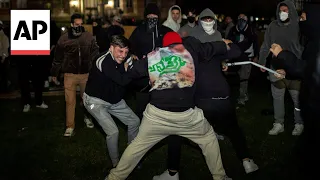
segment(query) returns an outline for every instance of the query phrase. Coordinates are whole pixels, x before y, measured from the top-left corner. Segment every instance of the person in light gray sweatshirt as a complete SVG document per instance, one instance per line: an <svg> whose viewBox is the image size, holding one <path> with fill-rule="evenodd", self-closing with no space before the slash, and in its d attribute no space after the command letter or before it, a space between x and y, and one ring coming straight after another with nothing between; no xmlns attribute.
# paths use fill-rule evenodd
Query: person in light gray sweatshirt
<svg viewBox="0 0 320 180"><path fill-rule="evenodd" d="M220 32L217 29L217 22L215 14L208 8L207 8L201 12L199 16L198 26L195 27L190 34L190 36L194 37L204 43L205 42L220 41L222 40L222 36Z"/></svg>
<svg viewBox="0 0 320 180"><path fill-rule="evenodd" d="M267 58L269 55L272 44L275 43L280 45L285 49L292 52L299 58L301 58L303 48L299 40L300 40L299 17L297 12L295 6L291 0L286 0L279 3L277 7L276 14L277 19L272 22L271 23L265 33L264 40L260 50L259 61L260 64L265 66ZM273 98L274 114L275 123L273 124L273 128L269 131L269 135L276 135L284 131L284 123L285 111L284 102L285 92L287 88L294 103L294 111L295 127L291 135L300 135L303 131L303 121L300 115L299 100L300 80L290 80L284 79L280 80L276 78L273 74L269 74L269 78L271 82L271 89ZM265 71L261 69L263 72Z"/></svg>

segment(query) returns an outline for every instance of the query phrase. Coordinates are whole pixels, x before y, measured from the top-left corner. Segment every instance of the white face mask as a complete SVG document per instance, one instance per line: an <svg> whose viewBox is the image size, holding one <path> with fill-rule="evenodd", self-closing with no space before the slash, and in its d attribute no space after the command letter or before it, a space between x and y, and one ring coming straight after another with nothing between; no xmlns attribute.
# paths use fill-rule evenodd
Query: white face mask
<svg viewBox="0 0 320 180"><path fill-rule="evenodd" d="M286 21L288 19L289 15L289 13L281 11L280 14L280 20L282 21Z"/></svg>
<svg viewBox="0 0 320 180"><path fill-rule="evenodd" d="M207 34L211 35L215 32L214 27L215 21L209 22L201 21L201 24L204 30Z"/></svg>

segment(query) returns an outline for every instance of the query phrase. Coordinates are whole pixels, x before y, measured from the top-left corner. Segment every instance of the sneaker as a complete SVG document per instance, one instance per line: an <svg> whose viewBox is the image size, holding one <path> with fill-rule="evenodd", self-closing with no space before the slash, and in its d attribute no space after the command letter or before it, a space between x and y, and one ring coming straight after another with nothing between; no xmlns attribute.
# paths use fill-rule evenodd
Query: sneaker
<svg viewBox="0 0 320 180"><path fill-rule="evenodd" d="M23 112L29 112L30 110L30 106L31 105L27 104L25 106L24 104Z"/></svg>
<svg viewBox="0 0 320 180"><path fill-rule="evenodd" d="M295 124L295 127L293 131L292 132L293 137L294 136L298 136L302 134L300 133L302 133L304 129L304 125L302 124Z"/></svg>
<svg viewBox="0 0 320 180"><path fill-rule="evenodd" d="M72 128L67 128L64 134L65 137L69 137L74 136L75 132L74 134L74 129Z"/></svg>
<svg viewBox="0 0 320 180"><path fill-rule="evenodd" d="M48 104L47 106L44 102L40 105L35 106L38 108L44 109L48 109Z"/></svg>
<svg viewBox="0 0 320 180"><path fill-rule="evenodd" d="M44 88L49 88L49 81L45 81L44 86Z"/></svg>
<svg viewBox="0 0 320 180"><path fill-rule="evenodd" d="M278 134L283 132L284 130L284 125L283 125L279 123L275 123L274 122L273 127L269 132L269 135L278 135Z"/></svg>
<svg viewBox="0 0 320 180"><path fill-rule="evenodd" d="M93 128L94 126L94 125L91 119L87 117L85 117L84 120L85 123L88 128Z"/></svg>
<svg viewBox="0 0 320 180"><path fill-rule="evenodd" d="M165 172L158 176L154 176L153 179L154 180L179 180L179 174L178 172L173 176L170 175L168 170L165 171Z"/></svg>
<svg viewBox="0 0 320 180"><path fill-rule="evenodd" d="M243 166L245 170L246 173L248 174L258 170L259 169L257 165L255 164L253 160L249 159L251 160L247 160L243 161Z"/></svg>

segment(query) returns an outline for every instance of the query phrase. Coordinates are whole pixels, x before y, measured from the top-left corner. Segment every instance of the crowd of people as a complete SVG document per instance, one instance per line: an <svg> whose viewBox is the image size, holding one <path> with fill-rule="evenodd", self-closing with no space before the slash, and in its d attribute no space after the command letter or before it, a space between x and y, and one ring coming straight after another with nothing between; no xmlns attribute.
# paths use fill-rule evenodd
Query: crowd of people
<svg viewBox="0 0 320 180"><path fill-rule="evenodd" d="M265 33L264 40L260 48L256 33L245 14L239 14L237 21L233 23L230 17L226 18L226 23L221 33L214 12L208 8L203 10L198 16L191 10L187 12L187 23L181 27L182 11L178 5L171 6L165 23L160 23L161 14L157 5L153 3L147 5L144 14L144 20L132 33L129 39L125 38L121 18L116 15L111 22L106 21L101 24L95 25L93 34L86 31L83 26L83 17L79 14L71 15L71 26L65 34L55 36L60 38L52 41L52 62L50 75L36 76L48 65L39 63L38 57L33 57L31 61L19 61L19 67L23 112L30 112L30 93L28 75L30 71L29 66L34 69L32 81L35 92L36 108L49 108L42 100L42 91L45 81L44 77L52 76L52 81L58 85L63 80L66 105L66 124L65 137L75 136L75 114L77 87L79 87L84 115L84 122L88 128L94 128L93 119L101 126L106 135L106 144L113 167L105 180L125 180L150 149L161 140L168 137L168 150L167 169L161 174L153 177L154 180L179 180L180 152L184 137L199 145L214 180L231 180L226 174L222 163L218 139L221 134L229 137L239 160L243 165L245 174L253 173L259 169L249 152L245 137L238 123L235 107L241 108L249 101L248 86L252 64L244 65L239 69L240 85L238 101L236 105L232 104L230 89L224 73L228 68L227 63L233 62L252 61L275 70L282 76L270 73L268 77L271 85L275 122L268 135L277 135L284 131L284 119L285 113L284 100L286 89L290 93L294 106L294 128L291 134L295 136L306 135L305 146L312 144L311 140L316 140L315 130L320 124L312 120L318 113L320 99L318 95L320 88L319 53L319 34L314 32L320 27L314 23L319 14L314 6L306 6L305 13L299 16L292 1L286 0L277 5L276 20L271 23ZM114 116L128 127L128 146L121 157L118 148L119 130L112 116ZM129 88L135 92L136 100L136 108L134 112L124 101L125 92ZM0 31L2 67L8 54L9 44ZM300 43L303 35L306 42ZM59 78L62 73L63 79Z"/></svg>

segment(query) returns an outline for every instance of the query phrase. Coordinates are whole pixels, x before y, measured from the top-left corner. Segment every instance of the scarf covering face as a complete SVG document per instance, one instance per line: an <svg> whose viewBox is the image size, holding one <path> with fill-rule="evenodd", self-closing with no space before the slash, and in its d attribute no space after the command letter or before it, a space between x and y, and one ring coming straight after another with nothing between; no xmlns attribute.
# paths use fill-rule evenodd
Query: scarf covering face
<svg viewBox="0 0 320 180"><path fill-rule="evenodd" d="M81 36L82 32L86 31L85 30L83 26L76 26L78 27L73 27L71 28L72 32L72 35L76 37L77 37Z"/></svg>
<svg viewBox="0 0 320 180"><path fill-rule="evenodd" d="M207 34L211 35L215 32L214 27L215 21L213 20L214 21L210 22L201 21L201 24L204 30Z"/></svg>
<svg viewBox="0 0 320 180"><path fill-rule="evenodd" d="M156 27L158 23L158 18L147 18L147 30L149 31L153 31Z"/></svg>

